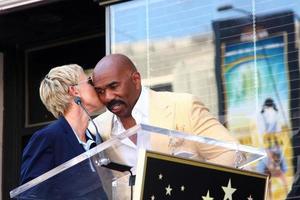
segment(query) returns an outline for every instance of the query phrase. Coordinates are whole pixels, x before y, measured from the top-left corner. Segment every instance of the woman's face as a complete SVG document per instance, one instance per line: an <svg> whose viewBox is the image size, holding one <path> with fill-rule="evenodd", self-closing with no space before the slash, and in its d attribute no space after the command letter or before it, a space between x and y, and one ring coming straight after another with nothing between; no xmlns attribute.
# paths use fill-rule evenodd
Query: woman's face
<svg viewBox="0 0 300 200"><path fill-rule="evenodd" d="M92 84L91 80L86 74L82 73L79 78L78 84L77 86L79 94L78 96L81 98L82 105L86 107L87 110L92 114L102 109L104 106L99 99L97 94Z"/></svg>

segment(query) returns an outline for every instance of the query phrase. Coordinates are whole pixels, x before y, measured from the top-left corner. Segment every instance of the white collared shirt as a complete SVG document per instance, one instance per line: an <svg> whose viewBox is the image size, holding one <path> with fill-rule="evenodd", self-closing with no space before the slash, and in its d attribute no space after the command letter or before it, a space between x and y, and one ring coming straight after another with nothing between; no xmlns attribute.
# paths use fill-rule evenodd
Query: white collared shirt
<svg viewBox="0 0 300 200"><path fill-rule="evenodd" d="M149 89L142 86L142 90L139 98L132 111L132 115L135 120L137 125L138 124L142 123L144 124L148 124L149 118ZM127 165L133 166L135 165L137 161L137 157L136 146L128 137L121 142L124 144L121 148L123 148L119 151L122 155L121 156L126 159L125 161ZM125 131L124 127L119 119L116 115L114 115L113 120L112 137L116 136Z"/></svg>
<svg viewBox="0 0 300 200"><path fill-rule="evenodd" d="M77 134L76 133L72 127L72 129L79 143L80 144L82 145L86 152L87 151L90 149L91 143L95 142L92 140L92 136L91 136L89 131L86 130L86 136L88 137L86 141L86 142L81 141Z"/></svg>

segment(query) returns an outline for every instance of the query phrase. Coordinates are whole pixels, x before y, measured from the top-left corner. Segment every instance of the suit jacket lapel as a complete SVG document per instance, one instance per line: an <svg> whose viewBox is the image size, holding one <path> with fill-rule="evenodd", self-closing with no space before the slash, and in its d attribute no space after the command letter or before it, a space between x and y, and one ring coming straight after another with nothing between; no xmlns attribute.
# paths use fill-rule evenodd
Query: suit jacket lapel
<svg viewBox="0 0 300 200"><path fill-rule="evenodd" d="M108 111L107 111L103 114L103 119L100 123L102 124L97 124L97 122L95 123L99 126L97 127L101 127L100 131L102 132L100 133L104 141L105 141L112 138L112 135L111 135L113 126L114 114Z"/></svg>
<svg viewBox="0 0 300 200"><path fill-rule="evenodd" d="M69 144L64 144L67 145L74 151L77 156L85 151L82 145L79 144L78 140L75 135L71 127L67 121L64 117L59 118L61 126L62 127L62 131L64 134L68 143Z"/></svg>
<svg viewBox="0 0 300 200"><path fill-rule="evenodd" d="M167 93L162 92L158 93L150 90L149 97L150 101L149 102L149 121L150 125L168 129L173 129L174 123L174 107L175 105L171 103L169 98L168 97ZM154 134L155 137L151 137L151 145L153 150L157 150L161 152L169 153L170 148L168 147L169 145L169 141L167 137L162 135Z"/></svg>
<svg viewBox="0 0 300 200"><path fill-rule="evenodd" d="M150 90L149 95L149 119L150 125L161 127L169 129L173 127L174 119L174 104L171 104L170 100L167 96L167 95L162 92L158 95L158 93L154 91Z"/></svg>

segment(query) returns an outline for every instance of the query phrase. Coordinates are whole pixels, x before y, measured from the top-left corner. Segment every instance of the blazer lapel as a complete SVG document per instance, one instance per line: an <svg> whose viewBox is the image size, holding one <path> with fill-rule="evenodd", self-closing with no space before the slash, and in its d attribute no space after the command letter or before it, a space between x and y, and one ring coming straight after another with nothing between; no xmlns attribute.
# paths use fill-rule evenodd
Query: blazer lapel
<svg viewBox="0 0 300 200"><path fill-rule="evenodd" d="M170 100L168 97L167 93L161 92L158 93L154 91L150 90L149 97L150 101L149 102L149 121L150 125L168 129L173 129L174 123L174 104L171 104ZM155 134L151 138L151 146L153 150L156 150L160 152L169 153L170 150L169 145L169 140L167 136Z"/></svg>
<svg viewBox="0 0 300 200"><path fill-rule="evenodd" d="M166 94L163 92L157 92L150 90L149 95L149 121L151 125L169 129L173 127L174 119L174 107L175 106L170 103L170 99L168 99Z"/></svg>
<svg viewBox="0 0 300 200"><path fill-rule="evenodd" d="M111 133L112 133L114 114L109 111L107 111L101 115L102 119L101 121L97 121L97 117L96 120L94 120L96 124L97 125L100 132L101 136L104 141L111 139L112 137Z"/></svg>
<svg viewBox="0 0 300 200"><path fill-rule="evenodd" d="M65 145L69 145L70 149L71 149L76 153L74 154L78 155L84 152L84 148L79 144L78 140L75 135L71 127L67 121L64 117L61 117L60 119L61 123L62 131L64 134L68 143L68 144Z"/></svg>

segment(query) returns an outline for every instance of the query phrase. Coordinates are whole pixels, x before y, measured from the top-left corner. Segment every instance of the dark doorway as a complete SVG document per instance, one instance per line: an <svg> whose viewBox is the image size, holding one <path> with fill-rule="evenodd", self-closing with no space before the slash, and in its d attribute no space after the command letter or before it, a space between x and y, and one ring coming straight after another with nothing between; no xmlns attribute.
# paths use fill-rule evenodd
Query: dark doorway
<svg viewBox="0 0 300 200"><path fill-rule="evenodd" d="M105 55L105 8L100 6L94 0L61 0L0 15L0 50L4 55L4 111L3 146L2 199L9 199L9 191L18 186L19 172L22 151L28 140L35 131L54 119L41 103L39 99L38 89L40 81L50 68L60 65L74 63L81 65L85 69L93 68L97 62L101 58Z"/></svg>

